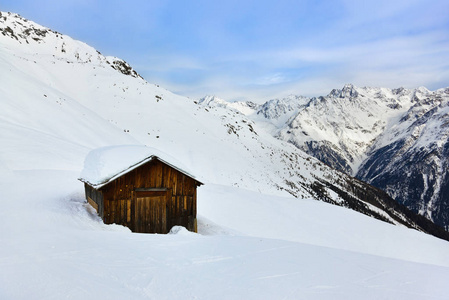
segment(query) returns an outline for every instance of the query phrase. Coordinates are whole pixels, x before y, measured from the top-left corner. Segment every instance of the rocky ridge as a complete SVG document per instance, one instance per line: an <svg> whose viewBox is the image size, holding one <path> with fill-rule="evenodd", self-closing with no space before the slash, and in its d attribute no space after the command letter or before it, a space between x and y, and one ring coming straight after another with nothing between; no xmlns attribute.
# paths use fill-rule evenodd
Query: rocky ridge
<svg viewBox="0 0 449 300"><path fill-rule="evenodd" d="M412 89L399 88L395 89L365 87L361 88L348 84L341 89L334 89L326 96L309 98L297 96L271 100L254 108L246 115L257 122L265 124L271 134L281 140L286 141L330 166L336 169L370 183L386 192L400 203L449 230L448 204L449 200L448 152L449 144L449 88L431 91L423 87Z"/></svg>

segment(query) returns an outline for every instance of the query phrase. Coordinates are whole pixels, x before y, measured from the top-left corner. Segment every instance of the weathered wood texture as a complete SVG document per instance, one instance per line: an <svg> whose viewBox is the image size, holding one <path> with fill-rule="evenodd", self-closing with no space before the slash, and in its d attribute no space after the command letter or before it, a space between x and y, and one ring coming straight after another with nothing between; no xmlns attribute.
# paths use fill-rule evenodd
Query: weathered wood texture
<svg viewBox="0 0 449 300"><path fill-rule="evenodd" d="M85 183L84 185L85 187L85 191L86 199L91 199L97 206L97 211L99 215L99 216L103 218L104 214L104 203L103 194L101 191L97 190Z"/></svg>
<svg viewBox="0 0 449 300"><path fill-rule="evenodd" d="M90 196L99 206L99 213L106 224L115 223L125 225L135 232L167 233L174 225L181 225L192 231L196 231L196 214L197 210L196 189L200 182L155 159L127 173L106 185L97 191L89 187L89 194L86 187L86 196Z"/></svg>
<svg viewBox="0 0 449 300"><path fill-rule="evenodd" d="M135 231L139 232L160 233L168 233L167 222L167 201L172 198L169 191L160 192L156 191L154 192L137 192L136 195L135 215L136 217L135 227Z"/></svg>
<svg viewBox="0 0 449 300"><path fill-rule="evenodd" d="M96 211L98 214L98 204L89 197L87 197L88 202Z"/></svg>

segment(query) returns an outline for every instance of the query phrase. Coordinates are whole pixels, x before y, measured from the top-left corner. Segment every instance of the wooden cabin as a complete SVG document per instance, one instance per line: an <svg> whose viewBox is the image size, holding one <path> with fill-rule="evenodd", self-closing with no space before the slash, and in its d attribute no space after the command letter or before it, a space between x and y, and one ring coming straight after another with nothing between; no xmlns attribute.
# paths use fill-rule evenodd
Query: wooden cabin
<svg viewBox="0 0 449 300"><path fill-rule="evenodd" d="M86 159L85 168L80 179L84 183L86 200L95 208L105 224L119 224L129 227L133 232L146 233L168 233L173 226L178 225L186 227L190 231L197 232L197 189L202 183L189 173L174 164L161 155L152 154L154 149L140 146L123 146L116 149L111 147L95 150ZM95 164L108 171L104 172L96 170ZM107 166L108 160L112 160L111 166ZM103 155L98 153L103 151L109 154ZM131 149L136 150L137 147L139 151L127 151ZM113 171L117 163L117 171ZM134 158L128 157L137 154ZM115 151L116 155L111 155Z"/></svg>

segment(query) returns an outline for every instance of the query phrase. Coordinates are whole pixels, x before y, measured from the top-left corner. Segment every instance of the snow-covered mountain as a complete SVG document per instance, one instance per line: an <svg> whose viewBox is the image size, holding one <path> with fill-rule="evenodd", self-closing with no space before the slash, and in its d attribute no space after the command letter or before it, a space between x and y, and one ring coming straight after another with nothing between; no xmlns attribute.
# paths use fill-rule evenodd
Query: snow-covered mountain
<svg viewBox="0 0 449 300"><path fill-rule="evenodd" d="M367 295L373 299L393 294L396 299L410 299L410 287L406 290L401 287L410 282L412 268L426 273L432 281L432 290L416 285L411 287L415 295L444 299L446 280L449 273L449 246L447 242L405 227L412 227L447 239L447 234L400 206L381 191L331 168L287 142L273 137L272 130L279 125L261 114L250 115L260 107L253 103L229 103L212 98L195 101L172 93L143 79L123 60L104 56L92 47L11 13L1 13L0 18L0 180L0 214L2 271L0 275L0 298L45 298L172 299L181 298L218 299L241 298L249 299L280 298L335 299L336 295L356 299ZM86 153L97 147L118 144L143 144L156 148L180 161L206 184L198 190L199 236L176 228L167 236L131 234L125 227L103 224L84 201L82 184L77 181ZM310 102L300 96L289 108L270 113L278 122L286 111L297 111ZM398 226L382 222L336 205L347 207ZM371 284L374 275L377 288L379 283L386 286L374 291ZM312 200L323 200L337 205Z"/></svg>
<svg viewBox="0 0 449 300"><path fill-rule="evenodd" d="M25 130L34 130L33 134L44 136L39 140L59 140L24 147L22 157L6 149L0 150L6 165L26 167L35 156L26 152L38 153L61 150L62 142L65 150L59 162L55 156L51 162L38 161L47 167L51 165L72 164L72 168L79 168L88 150L100 146L117 143L142 143L166 152L182 161L186 161L187 166L207 182L229 185L271 194L289 194L302 198L316 198L335 204L353 208L374 217L393 223L400 223L423 230L427 225L419 224L405 211L391 212L391 199L342 173L338 172L298 150L290 144L273 138L264 126L260 127L237 109L248 111L256 106L251 103L226 104L215 99L203 99L200 103L174 94L158 86L147 83L128 66L125 73L113 63L120 59L105 57L89 46L14 15L3 16L3 33L5 44L2 64L5 99L2 103L2 114L8 128L19 125L20 134L9 129L4 141L9 145ZM65 155L76 150L80 153L76 160ZM370 193L370 202L358 195ZM100 121L107 121L107 126L99 125Z"/></svg>
<svg viewBox="0 0 449 300"><path fill-rule="evenodd" d="M413 92L412 106L402 115L400 120L379 136L368 152L368 157L360 167L356 176L384 190L394 198L414 211L430 219L449 230L449 88L431 92L421 88Z"/></svg>
<svg viewBox="0 0 449 300"><path fill-rule="evenodd" d="M423 87L411 90L402 88L397 89L358 87L349 84L340 89L333 89L328 96L310 98L294 96L288 98L271 100L262 105L253 107L252 111L245 113L256 122L264 124L275 137L292 144L330 166L368 182L385 191L392 197L412 210L447 228L449 224L449 178L448 174L449 154L449 88L437 90L432 92Z"/></svg>

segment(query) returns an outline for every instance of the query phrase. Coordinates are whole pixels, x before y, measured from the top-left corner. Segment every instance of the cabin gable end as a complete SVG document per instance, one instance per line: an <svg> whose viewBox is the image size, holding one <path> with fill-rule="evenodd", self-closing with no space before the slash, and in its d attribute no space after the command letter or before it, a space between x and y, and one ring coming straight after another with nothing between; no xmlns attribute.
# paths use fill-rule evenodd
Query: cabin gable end
<svg viewBox="0 0 449 300"><path fill-rule="evenodd" d="M172 227L177 225L186 227L190 231L197 232L197 223L196 219L197 209L196 188L203 183L160 160L155 158L125 173L97 189L85 183L86 199L95 208L106 224L120 224L128 227L135 232L160 233L167 233Z"/></svg>

